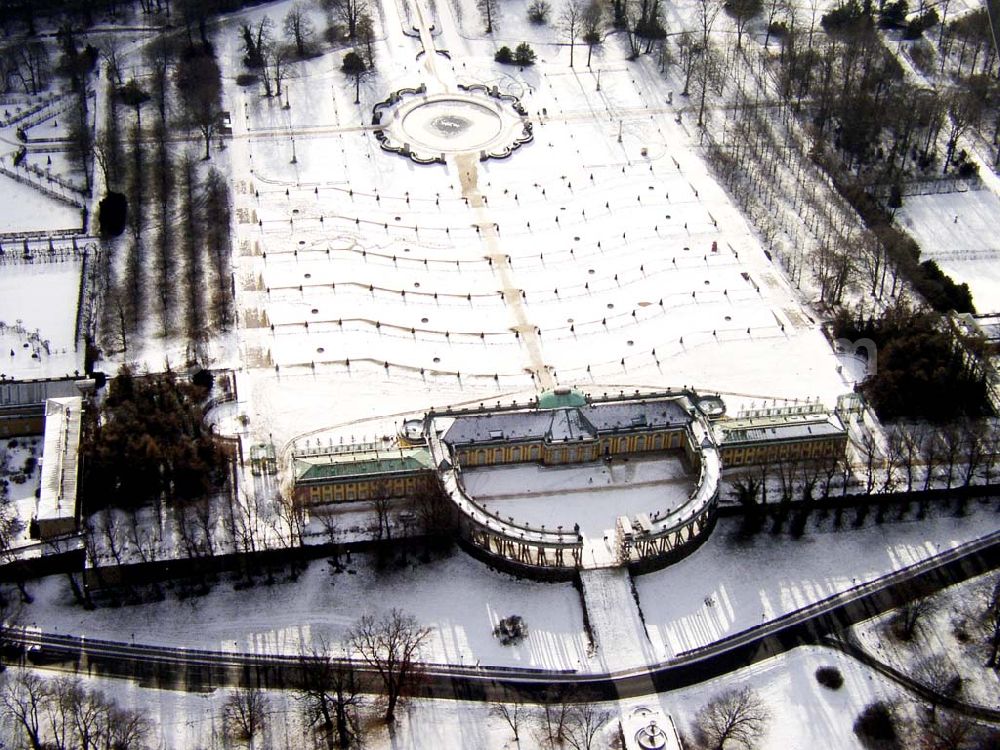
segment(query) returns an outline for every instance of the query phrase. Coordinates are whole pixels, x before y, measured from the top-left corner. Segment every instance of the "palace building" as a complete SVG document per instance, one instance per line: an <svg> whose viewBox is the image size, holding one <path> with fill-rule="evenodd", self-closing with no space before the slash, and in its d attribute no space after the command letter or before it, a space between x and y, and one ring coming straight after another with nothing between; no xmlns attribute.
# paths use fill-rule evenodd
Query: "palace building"
<svg viewBox="0 0 1000 750"><path fill-rule="evenodd" d="M370 500L380 496L395 498L410 497L436 487L436 479L427 447L413 447L381 449L375 444L356 444L325 449L294 451L292 459L296 500L303 504L314 506L335 503Z"/></svg>
<svg viewBox="0 0 1000 750"><path fill-rule="evenodd" d="M462 466L487 466L526 462L554 465L592 461L601 458L661 450L682 449L685 429L693 417L676 399L644 399L622 402L590 402L582 393L566 388L542 394L534 408L508 411L484 411L458 416L444 434L443 440L452 449L455 460Z"/></svg>
<svg viewBox="0 0 1000 750"><path fill-rule="evenodd" d="M737 419L719 423L716 430L721 459L725 468L754 464L831 459L844 456L848 439L847 431L838 416L824 411L816 411L810 414L787 414L778 416Z"/></svg>

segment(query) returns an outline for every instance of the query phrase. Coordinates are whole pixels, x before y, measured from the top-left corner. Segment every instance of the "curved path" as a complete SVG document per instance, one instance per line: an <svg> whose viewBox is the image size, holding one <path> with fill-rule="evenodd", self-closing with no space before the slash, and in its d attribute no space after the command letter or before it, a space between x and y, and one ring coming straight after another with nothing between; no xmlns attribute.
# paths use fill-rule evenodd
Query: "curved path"
<svg viewBox="0 0 1000 750"><path fill-rule="evenodd" d="M427 663L420 696L484 701L500 699L512 690L529 698L563 686L580 700L607 700L645 695L699 683L806 644L831 645L828 636L907 602L990 571L1000 565L1000 530L884 577L856 587L704 647L692 650L650 667L604 673L583 673L573 670L553 671L493 666L470 667ZM159 688L199 690L254 684L271 689L292 689L299 683L303 669L298 656L202 651L94 640L27 630L9 632L8 640L28 648L28 661L36 666L100 676L124 678ZM366 691L379 691L377 676L363 664L356 664ZM907 678L884 671L879 669L902 684Z"/></svg>

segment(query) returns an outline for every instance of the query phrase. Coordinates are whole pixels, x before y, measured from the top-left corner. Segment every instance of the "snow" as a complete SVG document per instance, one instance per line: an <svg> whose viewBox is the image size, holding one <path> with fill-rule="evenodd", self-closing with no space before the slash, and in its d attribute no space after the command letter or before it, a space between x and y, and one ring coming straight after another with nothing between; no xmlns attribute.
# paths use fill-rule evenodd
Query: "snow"
<svg viewBox="0 0 1000 750"><path fill-rule="evenodd" d="M16 262L0 264L0 321L7 326L0 330L0 372L13 379L37 379L70 375L83 369L83 352L75 347L76 318L82 263L76 260L64 260L53 263L26 263ZM38 304L43 299L47 304Z"/></svg>
<svg viewBox="0 0 1000 750"><path fill-rule="evenodd" d="M439 3L434 11L440 31L434 42L453 56L433 61L440 80L493 85L520 96L535 123L535 140L504 161L424 166L382 151L366 129L371 105L399 87L439 83L416 55L417 46L394 22L396 7L386 8L377 75L365 81L360 107L334 53L288 66L287 102L226 85L235 136L228 151L237 183L238 303L241 309L240 347L252 380L251 429L282 444L297 435L382 414L417 412L432 404L534 390L554 382L600 386L690 385L769 398L834 397L850 387L826 341L796 300L795 292L767 260L754 234L709 173L689 135L665 103L671 84L650 68L651 60L626 65L610 40L599 57L603 72L598 93L594 71L568 67L568 49L542 44L537 67L522 70L493 63L494 43L461 36L451 3ZM506 8L496 42L554 36L554 30L526 26L522 2ZM227 27L218 39L227 79L235 78L241 57L235 28ZM466 35L479 25L468 2L461 11ZM336 415L311 407L336 393ZM481 229L496 224L499 235Z"/></svg>
<svg viewBox="0 0 1000 750"><path fill-rule="evenodd" d="M46 232L63 229L79 230L81 225L80 209L49 197L29 186L14 180L4 175L0 175L0 194L4 208L0 213L0 233Z"/></svg>
<svg viewBox="0 0 1000 750"><path fill-rule="evenodd" d="M380 612L394 606L409 612L433 631L426 659L437 662L601 671L601 660L588 657L579 596L571 585L522 581L497 573L458 551L447 559L401 570L376 573L372 559L357 556L351 573L331 575L325 561L313 562L297 582L234 592L225 581L205 597L86 612L74 605L64 577L45 578L34 592L37 601L28 607L26 622L45 630L108 639L211 649L297 653L301 643L338 642L363 611ZM739 522L723 518L704 546L667 569L635 578L639 601L655 660L664 660L932 556L942 550L979 537L995 518L992 510L975 505L964 518L930 514L924 521L896 521L854 529L832 530L829 518L797 540L762 533L746 544L732 539ZM523 616L530 635L520 646L504 647L491 635L496 621L513 613ZM639 645L616 643L616 654L625 654ZM839 560L835 573L830 567L831 554ZM618 663L620 670L646 662L644 658L636 664Z"/></svg>
<svg viewBox="0 0 1000 750"><path fill-rule="evenodd" d="M313 562L297 581L237 592L223 582L210 595L181 602L170 600L133 607L86 612L73 605L64 577L47 578L40 584L36 601L26 609L26 622L44 629L96 637L197 648L299 654L300 647L339 642L362 614L399 607L433 630L425 658L433 662L567 669L583 668L588 657L579 596L571 584L528 583L492 571L459 551L444 560L378 574L372 559L355 555L349 572L333 575L325 560ZM498 620L512 614L522 615L528 627L528 636L520 645L504 647L491 633Z"/></svg>
<svg viewBox="0 0 1000 750"><path fill-rule="evenodd" d="M1000 199L990 190L983 189L961 192L908 196L904 198L904 205L897 213L898 222L913 234L922 251L922 259L932 259L958 283L968 283L977 311L981 313L1000 311L1000 243L997 238L996 226L1000 212Z"/></svg>
<svg viewBox="0 0 1000 750"><path fill-rule="evenodd" d="M614 463L598 462L567 467L545 467L532 464L489 468L464 469L462 474L466 490L477 502L501 517L513 516L515 522L554 529L561 524L568 531L579 523L581 533L588 537L598 538L614 529L617 516L624 515L633 516L638 513L665 514L687 500L697 478L686 474L678 457L658 456Z"/></svg>
<svg viewBox="0 0 1000 750"><path fill-rule="evenodd" d="M739 522L735 519L721 519L709 539L696 552L670 567L635 579L648 634L659 659L665 659L760 624L817 601L925 559L947 549L980 537L985 529L995 527L993 510L977 507L968 516L930 515L922 521L898 521L856 529L850 528L850 513L846 514L843 530L834 530L829 517L816 529L816 513L806 534L798 541L764 532L743 543L734 538Z"/></svg>
<svg viewBox="0 0 1000 750"><path fill-rule="evenodd" d="M11 546L15 547L30 543L28 521L36 515L38 501L35 494L40 486L40 469L37 460L32 472L28 475L23 472L27 459L32 456L38 459L41 453L42 436L26 436L0 440L0 481L7 480L7 499L16 510L16 517L22 520L22 525ZM14 475L24 481L14 481Z"/></svg>
<svg viewBox="0 0 1000 750"><path fill-rule="evenodd" d="M656 660L632 592L632 582L627 568L619 567L582 571L581 578L585 602L597 649L596 660L604 672L615 672L623 664L654 664Z"/></svg>
<svg viewBox="0 0 1000 750"><path fill-rule="evenodd" d="M811 748L815 750L860 750L864 747L852 731L853 721L865 706L878 699L906 707L910 698L893 683L838 652L815 647L801 647L752 666L689 688L595 705L613 716L603 731L603 741L610 743L619 718L638 706L656 707L671 717L679 730L689 736L698 710L714 696L727 689L749 685L763 698L771 715L760 748ZM377 724L370 725L364 744L374 750L438 750L442 748L488 747L503 750L530 747L536 742L532 727L541 710L529 704L520 745L515 744L512 733L502 718L492 714L490 703L433 699L412 699L402 705L392 734ZM209 693L190 693L152 689L126 681L81 675L86 687L101 691L125 707L140 711L155 723L152 746L170 750L211 745L219 741L223 732L219 716L228 691L219 690ZM300 707L291 692L266 691L270 709L269 720L260 748L311 746L312 738L302 726ZM814 675L818 666L835 666L844 677L844 686L835 692L819 686ZM36 670L44 678L52 678L52 672Z"/></svg>
<svg viewBox="0 0 1000 750"><path fill-rule="evenodd" d="M991 572L948 588L930 597L935 607L919 625L912 642L903 642L891 634L891 622L895 613L890 612L854 626L853 631L863 647L882 661L921 682L920 661L934 655L943 655L954 671L963 681L960 700L974 704L1000 710L1000 677L995 669L984 666L989 655L988 635L977 617L983 613L989 595L996 583L996 574ZM971 639L964 644L956 635L961 626Z"/></svg>

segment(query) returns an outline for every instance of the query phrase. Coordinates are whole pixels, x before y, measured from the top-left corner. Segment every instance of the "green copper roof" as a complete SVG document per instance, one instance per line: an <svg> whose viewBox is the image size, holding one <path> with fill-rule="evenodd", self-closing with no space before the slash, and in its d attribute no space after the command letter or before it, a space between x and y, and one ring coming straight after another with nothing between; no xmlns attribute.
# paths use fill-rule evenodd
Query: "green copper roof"
<svg viewBox="0 0 1000 750"><path fill-rule="evenodd" d="M542 393L538 399L538 409L552 409L581 407L587 405L587 399L580 391L566 387L562 387Z"/></svg>
<svg viewBox="0 0 1000 750"><path fill-rule="evenodd" d="M326 455L320 456L295 458L294 465L296 482L304 482L358 476L383 475L404 472L411 472L432 469L432 463L428 449L422 447L398 450Z"/></svg>

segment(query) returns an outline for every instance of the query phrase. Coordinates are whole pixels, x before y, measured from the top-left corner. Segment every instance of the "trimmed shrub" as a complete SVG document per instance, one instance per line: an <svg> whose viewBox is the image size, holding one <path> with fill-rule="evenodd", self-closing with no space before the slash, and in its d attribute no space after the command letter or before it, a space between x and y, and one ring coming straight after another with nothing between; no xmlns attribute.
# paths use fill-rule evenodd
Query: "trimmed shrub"
<svg viewBox="0 0 1000 750"><path fill-rule="evenodd" d="M521 42L515 50L514 57L514 62L521 66L529 66L534 64L536 57L535 53L527 42Z"/></svg>
<svg viewBox="0 0 1000 750"><path fill-rule="evenodd" d="M838 668L830 666L822 666L817 669L815 673L816 680L823 686L831 690L837 690L843 685L844 681L842 674Z"/></svg>
<svg viewBox="0 0 1000 750"><path fill-rule="evenodd" d="M881 701L876 701L865 707L854 723L853 730L864 746L870 750L889 750L898 746L898 735L893 711L890 705Z"/></svg>

